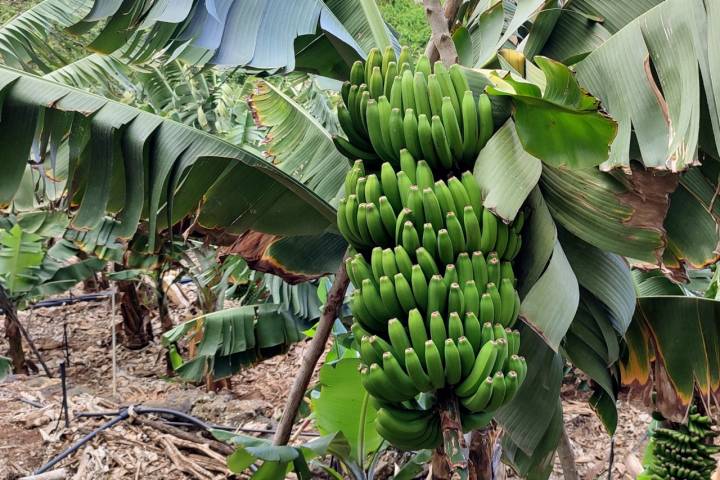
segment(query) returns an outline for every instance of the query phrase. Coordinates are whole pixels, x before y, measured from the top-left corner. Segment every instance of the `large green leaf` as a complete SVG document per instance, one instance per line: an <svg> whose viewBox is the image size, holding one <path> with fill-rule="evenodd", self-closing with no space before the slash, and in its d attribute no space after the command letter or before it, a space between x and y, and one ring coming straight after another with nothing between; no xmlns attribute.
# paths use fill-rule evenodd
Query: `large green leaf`
<svg viewBox="0 0 720 480"><path fill-rule="evenodd" d="M518 211L539 180L542 170L541 161L526 152L520 143L513 123L510 119L494 134L480 152L474 166L473 173L482 190L484 199L483 205L505 220L510 221L514 219Z"/></svg>
<svg viewBox="0 0 720 480"><path fill-rule="evenodd" d="M398 46L397 40L382 18L378 19L379 9L375 2L364 2L362 8L358 8L358 2L349 2L345 0L325 0L323 1L367 54L371 48L380 48L391 43L397 50ZM382 24L382 30L378 28Z"/></svg>
<svg viewBox="0 0 720 480"><path fill-rule="evenodd" d="M33 136L23 137L23 120L35 117L46 108L74 113L69 133L71 139L82 132L84 114L93 114L88 123L93 135L86 135L77 155L77 167L68 183L76 186L75 196L80 205L73 225L89 229L101 222L106 211L115 206L121 207L117 229L130 235L137 226L142 210L146 210L151 231L167 223L164 214L158 223L158 211L166 199L173 201L168 205L173 221L178 221L201 205L199 222L207 228L238 233L253 230L282 235L316 235L334 225L334 210L301 184L268 163L239 148L199 131L118 103L5 68L0 68L0 89L5 95L0 130L10 137L1 144L17 145L14 154L6 158L7 169L26 164ZM0 188L0 197L13 197L20 178Z"/></svg>
<svg viewBox="0 0 720 480"><path fill-rule="evenodd" d="M377 411L373 403L369 400L360 380L359 368L360 360L353 358L345 358L333 363L329 363L322 366L319 374L319 395L312 400L312 408L315 415L316 425L321 433L341 432L350 444L353 458L360 464L364 464L364 458L368 453L376 450L382 444L382 439L374 428L374 422ZM362 455L359 451L360 427L364 432L363 442L364 446Z"/></svg>
<svg viewBox="0 0 720 480"><path fill-rule="evenodd" d="M516 81L509 74L503 79L496 79L495 86L487 88L490 94L511 96L515 107L513 115L520 140L527 151L547 164L557 167L584 168L598 165L608 160L608 149L615 136L617 128L615 122L598 110L599 105L595 99L580 89L571 71L561 63L542 57L535 58L545 77L545 87L543 92L533 84Z"/></svg>
<svg viewBox="0 0 720 480"><path fill-rule="evenodd" d="M18 224L8 231L0 230L0 281L12 297L32 289L38 282L38 271L44 256L43 248L41 242L41 237L35 234L24 232Z"/></svg>
<svg viewBox="0 0 720 480"><path fill-rule="evenodd" d="M242 367L260 360L285 352L290 345L304 338L303 332L309 325L300 323L289 312L274 304L261 304L231 308L204 315L185 322L165 333L162 338L164 344L169 346L188 336L193 337L196 331L202 331L201 339L197 347L195 358L186 360L175 369L184 380L196 382L200 381L207 373L218 379L229 377Z"/></svg>
<svg viewBox="0 0 720 480"><path fill-rule="evenodd" d="M258 81L249 100L254 111L256 120L259 125L268 128L263 147L266 154L274 165L301 181L328 202L336 196L343 182L345 174L349 168L347 160L335 148L330 135L317 120L310 115L295 101L268 82Z"/></svg>
<svg viewBox="0 0 720 480"><path fill-rule="evenodd" d="M100 23L99 28L93 30L94 39L90 46L93 50L107 54L120 50L123 57L132 61L145 61L163 49L174 57L180 57L192 63L209 63L228 66L243 66L250 69L273 72L294 70L296 66L328 76L342 77L348 73L350 63L362 55L362 50L331 10L321 0L301 0L289 3L279 0L270 0L263 2L203 2L196 0L169 3L165 0L144 1L138 0L127 0L118 8L107 8L97 0L93 4L93 10L80 22L72 26L72 31L85 31Z"/></svg>

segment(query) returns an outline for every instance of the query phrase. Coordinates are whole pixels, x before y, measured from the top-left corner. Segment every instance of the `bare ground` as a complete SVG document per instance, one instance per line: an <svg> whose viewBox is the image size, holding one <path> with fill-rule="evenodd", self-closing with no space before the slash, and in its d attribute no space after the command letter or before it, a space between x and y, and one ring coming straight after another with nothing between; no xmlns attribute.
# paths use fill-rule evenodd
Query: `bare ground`
<svg viewBox="0 0 720 480"><path fill-rule="evenodd" d="M62 392L59 378L49 379L40 374L10 377L0 384L0 480L13 479L30 473L109 418L75 418L78 413L116 410L121 406L136 404L169 407L189 413L211 423L243 428L250 432L272 430L278 421L285 398L301 360L306 343L297 344L285 355L273 358L243 371L232 379L231 389L219 393L207 392L203 386L184 385L166 376L163 347L155 343L137 352L117 346L117 393L113 395L110 331L112 322L107 301L35 310L32 318L24 311L20 316L56 376L63 354L63 324L67 323L70 354L68 374L71 425L68 429L59 421ZM145 479L224 478L227 473L221 448L214 444L207 447L155 429L137 419L119 425L99 435L57 466L66 468L70 479ZM581 479L606 478L610 451L610 439L585 401L568 392L564 401L566 427L573 446ZM615 440L613 478L635 478L629 474L642 452L649 415L633 405L623 401L619 405L620 421ZM186 310L174 309L173 315L178 322L187 315ZM392 471L393 456L386 456L384 471ZM557 461L553 478L563 478ZM0 352L7 348L4 338L0 342ZM306 430L308 437L314 433L310 423Z"/></svg>

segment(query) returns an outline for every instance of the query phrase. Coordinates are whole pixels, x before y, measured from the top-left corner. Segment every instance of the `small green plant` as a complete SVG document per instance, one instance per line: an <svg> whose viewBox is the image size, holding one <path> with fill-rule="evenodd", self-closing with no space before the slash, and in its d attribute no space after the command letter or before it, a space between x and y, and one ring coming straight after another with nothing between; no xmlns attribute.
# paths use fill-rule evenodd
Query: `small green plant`
<svg viewBox="0 0 720 480"><path fill-rule="evenodd" d="M422 5L413 0L378 0L378 5L382 14L385 19L397 33L401 42L409 47L413 55L416 56L424 51L427 40L430 36L430 28L426 20Z"/></svg>

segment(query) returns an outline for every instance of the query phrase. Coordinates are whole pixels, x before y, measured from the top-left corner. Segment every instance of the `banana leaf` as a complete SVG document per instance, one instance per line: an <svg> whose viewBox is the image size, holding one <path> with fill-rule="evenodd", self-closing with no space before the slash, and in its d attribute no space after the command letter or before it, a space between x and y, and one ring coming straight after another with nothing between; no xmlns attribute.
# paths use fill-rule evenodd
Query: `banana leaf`
<svg viewBox="0 0 720 480"><path fill-rule="evenodd" d="M1 380L7 376L12 372L12 363L10 359L6 357L2 356L0 356L0 380Z"/></svg>
<svg viewBox="0 0 720 480"><path fill-rule="evenodd" d="M13 298L31 290L39 281L39 271L44 255L42 239L39 235L25 232L18 224L8 231L0 230L0 281Z"/></svg>

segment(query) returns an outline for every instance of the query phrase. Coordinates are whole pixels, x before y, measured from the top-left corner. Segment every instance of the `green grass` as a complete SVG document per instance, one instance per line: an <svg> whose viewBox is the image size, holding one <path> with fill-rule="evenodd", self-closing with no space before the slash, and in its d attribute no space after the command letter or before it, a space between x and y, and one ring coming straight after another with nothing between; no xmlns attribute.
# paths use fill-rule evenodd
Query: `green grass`
<svg viewBox="0 0 720 480"><path fill-rule="evenodd" d="M382 14L385 19L397 32L399 36L400 44L409 46L415 55L422 53L430 36L430 28L427 22L422 4L417 3L413 0L377 0L378 5Z"/></svg>
<svg viewBox="0 0 720 480"><path fill-rule="evenodd" d="M14 17L40 2L42 0L0 0L0 25L3 25Z"/></svg>

